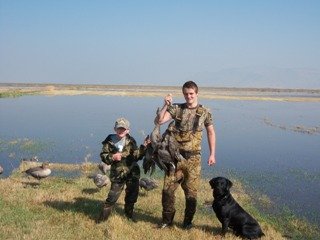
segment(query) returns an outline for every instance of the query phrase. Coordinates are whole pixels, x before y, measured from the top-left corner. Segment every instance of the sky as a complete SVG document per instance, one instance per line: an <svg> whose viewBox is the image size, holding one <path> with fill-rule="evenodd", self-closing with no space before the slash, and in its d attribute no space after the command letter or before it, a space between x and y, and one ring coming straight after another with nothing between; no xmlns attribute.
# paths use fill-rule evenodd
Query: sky
<svg viewBox="0 0 320 240"><path fill-rule="evenodd" d="M320 88L320 0L233 0L157 1L147 0L143 1L105 0L0 0L0 83L58 83L81 84L136 84L181 86L186 80L193 80L201 86L233 87Z"/></svg>

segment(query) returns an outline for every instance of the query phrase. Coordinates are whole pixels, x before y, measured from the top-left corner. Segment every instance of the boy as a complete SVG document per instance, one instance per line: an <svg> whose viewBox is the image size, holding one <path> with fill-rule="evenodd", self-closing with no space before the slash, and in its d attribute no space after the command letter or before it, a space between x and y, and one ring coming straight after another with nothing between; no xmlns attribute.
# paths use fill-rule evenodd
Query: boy
<svg viewBox="0 0 320 240"><path fill-rule="evenodd" d="M110 173L111 187L99 218L98 223L107 220L111 213L112 208L118 199L126 184L125 195L125 203L124 210L127 218L133 220L133 209L138 197L139 187L140 169L137 163L138 160L142 159L145 153L147 144L149 144L150 140L146 138L143 144L138 149L135 139L129 135L129 130L130 124L128 120L124 118L120 118L116 120L114 129L116 133L108 135L106 139L102 142L103 146L100 156L102 161L111 165Z"/></svg>

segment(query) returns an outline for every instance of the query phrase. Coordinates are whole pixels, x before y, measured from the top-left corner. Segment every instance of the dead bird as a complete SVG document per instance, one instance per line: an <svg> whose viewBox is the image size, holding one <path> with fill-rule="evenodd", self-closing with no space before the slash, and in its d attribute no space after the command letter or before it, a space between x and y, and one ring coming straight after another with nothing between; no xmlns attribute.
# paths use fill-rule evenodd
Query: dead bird
<svg viewBox="0 0 320 240"><path fill-rule="evenodd" d="M49 169L49 164L47 161L40 166L29 168L29 169L25 171L25 173L39 180L43 178L44 178L48 177L51 173L51 169Z"/></svg>
<svg viewBox="0 0 320 240"><path fill-rule="evenodd" d="M109 183L110 185L110 180L108 176L98 173L98 174L88 177L93 179L93 181L98 188L101 188L108 185Z"/></svg>
<svg viewBox="0 0 320 240"><path fill-rule="evenodd" d="M2 174L4 170L2 166L0 164L0 174Z"/></svg>
<svg viewBox="0 0 320 240"><path fill-rule="evenodd" d="M156 181L152 179L146 178L142 178L139 180L139 184L140 188L145 189L147 191L148 191L152 190L158 187L158 185Z"/></svg>
<svg viewBox="0 0 320 240"><path fill-rule="evenodd" d="M177 162L185 160L185 159L180 153L179 149L179 145L172 133L172 130L174 126L174 120L170 123L166 131L161 135L160 130L160 125L155 120L155 126L151 134L151 143L147 147L146 154L143 161L143 165L144 173L151 171L150 176L154 171L156 165L162 170L168 174L176 169Z"/></svg>
<svg viewBox="0 0 320 240"><path fill-rule="evenodd" d="M104 174L106 174L110 171L111 165L107 164L103 162L101 162L98 166L99 170Z"/></svg>

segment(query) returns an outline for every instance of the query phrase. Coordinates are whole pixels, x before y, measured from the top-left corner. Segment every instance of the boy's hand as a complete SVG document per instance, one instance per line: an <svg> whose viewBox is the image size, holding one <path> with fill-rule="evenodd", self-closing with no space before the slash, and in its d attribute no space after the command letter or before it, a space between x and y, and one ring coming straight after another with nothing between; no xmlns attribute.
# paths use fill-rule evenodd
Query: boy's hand
<svg viewBox="0 0 320 240"><path fill-rule="evenodd" d="M114 154L113 155L112 157L113 161L120 161L122 157L122 153L119 152Z"/></svg>

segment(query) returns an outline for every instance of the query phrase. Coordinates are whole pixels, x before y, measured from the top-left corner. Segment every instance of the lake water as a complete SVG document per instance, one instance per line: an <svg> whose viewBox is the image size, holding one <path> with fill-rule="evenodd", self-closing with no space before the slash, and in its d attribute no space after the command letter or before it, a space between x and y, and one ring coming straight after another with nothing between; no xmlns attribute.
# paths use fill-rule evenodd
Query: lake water
<svg viewBox="0 0 320 240"><path fill-rule="evenodd" d="M315 127L320 127L320 103L269 102L243 101L199 100L211 109L214 116L217 139L216 155L217 163L214 167L207 167L208 149L205 134L203 145L203 160L202 173L204 177L209 178L219 175L223 176L241 178L257 195L266 194L277 206L286 207L300 217L305 218L319 226L320 218L320 133L309 134L293 131L294 126ZM8 176L14 168L18 166L22 158L30 158L36 155L40 161L46 161L64 163L82 163L86 161L100 162L99 154L102 147L101 143L108 134L112 133L115 119L121 116L128 118L132 124L131 133L140 145L143 140L153 129L153 121L157 107L162 105L162 98L90 96L58 96L54 97L34 96L23 96L25 97L0 99L0 164L6 169L1 178ZM183 98L176 98L175 102L182 102Z"/></svg>

